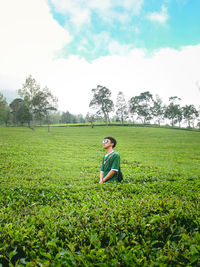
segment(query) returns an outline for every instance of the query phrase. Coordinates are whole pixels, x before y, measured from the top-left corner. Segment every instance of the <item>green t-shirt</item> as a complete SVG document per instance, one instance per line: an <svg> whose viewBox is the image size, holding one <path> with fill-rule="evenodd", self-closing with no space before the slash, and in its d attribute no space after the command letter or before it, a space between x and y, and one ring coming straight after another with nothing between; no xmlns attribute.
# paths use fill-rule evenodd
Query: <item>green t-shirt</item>
<svg viewBox="0 0 200 267"><path fill-rule="evenodd" d="M109 154L104 156L102 162L101 168L101 172L103 172L103 179L108 174L110 170L114 170L116 171L113 177L106 181L107 182L118 182L118 173L120 166L120 155L114 151ZM106 164L107 165L104 165L107 159L110 155L112 155L108 160Z"/></svg>

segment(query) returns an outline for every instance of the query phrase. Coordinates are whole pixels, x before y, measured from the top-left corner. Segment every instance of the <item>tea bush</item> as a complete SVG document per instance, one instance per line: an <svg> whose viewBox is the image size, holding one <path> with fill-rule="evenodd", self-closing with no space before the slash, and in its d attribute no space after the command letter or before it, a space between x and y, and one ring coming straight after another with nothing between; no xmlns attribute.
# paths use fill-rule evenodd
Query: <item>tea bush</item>
<svg viewBox="0 0 200 267"><path fill-rule="evenodd" d="M78 127L74 128L66 127L52 127L50 134L45 127L39 127L34 131L22 127L18 128L0 128L0 266L176 266L200 266L200 258L200 132L153 128L109 127ZM124 182L119 184L98 184L101 160L104 154L101 142L104 137L109 135L116 137L118 143L116 149L121 155L121 165L124 176Z"/></svg>

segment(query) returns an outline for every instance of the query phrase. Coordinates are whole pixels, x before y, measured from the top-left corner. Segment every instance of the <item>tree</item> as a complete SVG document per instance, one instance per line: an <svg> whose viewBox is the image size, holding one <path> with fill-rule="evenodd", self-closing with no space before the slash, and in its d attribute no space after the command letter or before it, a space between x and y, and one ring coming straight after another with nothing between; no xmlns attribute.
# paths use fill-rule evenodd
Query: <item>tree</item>
<svg viewBox="0 0 200 267"><path fill-rule="evenodd" d="M13 119L13 117L11 113L11 111L9 106L8 104L5 108L5 120L4 121L6 126L8 126L8 124L11 124Z"/></svg>
<svg viewBox="0 0 200 267"><path fill-rule="evenodd" d="M13 124L16 125L18 124L18 111L23 102L23 99L19 98L15 98L10 104L11 113L13 116Z"/></svg>
<svg viewBox="0 0 200 267"><path fill-rule="evenodd" d="M68 111L64 112L63 112L61 116L61 123L76 123L77 122L76 117L76 116L72 114Z"/></svg>
<svg viewBox="0 0 200 267"><path fill-rule="evenodd" d="M79 114L75 117L77 117L77 122L80 123L85 123L85 120L82 114Z"/></svg>
<svg viewBox="0 0 200 267"><path fill-rule="evenodd" d="M40 86L36 81L30 74L27 79L26 77L25 83L22 85L22 89L19 89L18 92L19 96L27 103L29 104L32 109L34 105L33 102L33 98L38 94L40 90Z"/></svg>
<svg viewBox="0 0 200 267"><path fill-rule="evenodd" d="M91 124L92 129L94 126L93 122L94 123L96 119L96 118L95 114L90 114L89 111L86 115L86 121L90 122Z"/></svg>
<svg viewBox="0 0 200 267"><path fill-rule="evenodd" d="M21 103L18 109L17 108L16 117L18 123L18 120L21 124L22 126L24 123L28 123L29 126L30 124L30 122L32 118L32 114L31 114L29 109L26 103L24 101L22 102Z"/></svg>
<svg viewBox="0 0 200 267"><path fill-rule="evenodd" d="M171 125L172 127L176 124L180 110L180 106L177 104L170 103L167 107L165 111L165 115L164 113L165 118L169 118L167 119L171 120Z"/></svg>
<svg viewBox="0 0 200 267"><path fill-rule="evenodd" d="M3 94L0 93L0 124L5 123L7 125L8 120L9 118L9 114L10 112L9 107L5 98L3 95Z"/></svg>
<svg viewBox="0 0 200 267"><path fill-rule="evenodd" d="M180 100L182 100L176 96L173 97L170 97L169 99L170 103L166 108L165 112L164 117L169 119L170 121L171 119L171 123L172 127L179 121L180 123L180 121L182 117L181 118L181 113L182 111L180 105L176 102Z"/></svg>
<svg viewBox="0 0 200 267"><path fill-rule="evenodd" d="M181 123L183 119L183 111L182 106L181 108L179 104L178 106L178 110L179 108L177 115L177 120L179 124L179 129L181 127Z"/></svg>
<svg viewBox="0 0 200 267"><path fill-rule="evenodd" d="M40 126L41 124L42 118L46 118L48 124L49 126L50 120L49 122L51 112L57 110L57 98L53 96L49 89L46 86L43 90L39 90L35 95L32 100L33 110L35 117L36 118L40 120Z"/></svg>
<svg viewBox="0 0 200 267"><path fill-rule="evenodd" d="M44 118L45 118L48 124L48 132L50 129L50 113L53 111L57 110L57 102L58 102L57 98L53 96L49 89L46 86L45 88L41 90L39 85L34 78L30 75L26 80L21 89L18 90L19 95L22 97L25 104L30 113L33 120L38 119L40 120L40 125L43 117Z"/></svg>
<svg viewBox="0 0 200 267"><path fill-rule="evenodd" d="M110 99L111 95L111 91L107 88L103 86L99 85L98 85L96 89L92 89L93 97L89 105L91 107L97 110L97 115L103 115L106 125L108 122L110 123L109 113L114 110L114 105L112 100Z"/></svg>
<svg viewBox="0 0 200 267"><path fill-rule="evenodd" d="M46 119L48 126L48 131L50 131L50 122L51 124L50 118L51 112L57 110L57 105L58 99L54 96L52 94L48 88L46 86L44 89L37 92L32 101L34 109L34 113L36 117L38 116L41 122L41 118L43 117Z"/></svg>
<svg viewBox="0 0 200 267"><path fill-rule="evenodd" d="M164 119L165 107L162 102L161 98L157 95L156 96L156 100L154 100L154 103L152 109L152 114L154 118L155 116L156 122L157 120L159 127L161 122Z"/></svg>
<svg viewBox="0 0 200 267"><path fill-rule="evenodd" d="M54 111L50 113L50 120L52 123L53 124L59 124L61 121L61 113L58 111Z"/></svg>
<svg viewBox="0 0 200 267"><path fill-rule="evenodd" d="M191 121L193 124L193 128L194 126L194 120L198 118L199 116L199 114L194 105L187 105L183 107L183 116L186 121L187 121L189 129L191 126Z"/></svg>
<svg viewBox="0 0 200 267"><path fill-rule="evenodd" d="M152 114L152 110L154 103L152 94L148 91L142 93L138 96L132 97L129 102L129 105L130 111L133 115L136 114L137 114L138 118L141 119L142 123L144 123L148 122L153 118Z"/></svg>
<svg viewBox="0 0 200 267"><path fill-rule="evenodd" d="M13 100L10 105L12 116L13 114L13 124L16 125L19 123L22 125L27 122L30 128L30 122L32 119L32 115L30 111L29 107L26 102L22 99L21 98L17 98Z"/></svg>
<svg viewBox="0 0 200 267"><path fill-rule="evenodd" d="M128 117L128 110L125 98L123 94L124 93L120 91L118 94L117 98L116 107L116 114L119 118L122 124L124 124L124 122Z"/></svg>
<svg viewBox="0 0 200 267"><path fill-rule="evenodd" d="M35 116L35 105L34 98L36 98L39 93L40 89L40 86L36 81L30 74L27 79L26 77L25 83L22 85L22 89L19 89L18 92L19 96L21 97L26 104L27 108L28 108L33 120L35 119L34 114ZM30 128L30 125L29 126Z"/></svg>

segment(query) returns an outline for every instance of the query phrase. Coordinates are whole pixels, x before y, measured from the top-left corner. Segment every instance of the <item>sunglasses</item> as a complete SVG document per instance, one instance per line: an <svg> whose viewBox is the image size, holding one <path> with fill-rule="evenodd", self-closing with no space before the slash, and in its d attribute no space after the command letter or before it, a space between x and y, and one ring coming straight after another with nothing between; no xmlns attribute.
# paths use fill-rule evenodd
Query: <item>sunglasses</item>
<svg viewBox="0 0 200 267"><path fill-rule="evenodd" d="M105 144L103 143L108 143L110 141L108 139L104 139L102 143Z"/></svg>

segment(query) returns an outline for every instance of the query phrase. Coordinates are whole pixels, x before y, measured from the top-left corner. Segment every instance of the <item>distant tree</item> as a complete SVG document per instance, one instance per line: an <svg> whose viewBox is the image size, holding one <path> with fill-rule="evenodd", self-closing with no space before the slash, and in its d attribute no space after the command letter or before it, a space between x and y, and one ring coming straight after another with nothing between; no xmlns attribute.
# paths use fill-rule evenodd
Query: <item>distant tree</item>
<svg viewBox="0 0 200 267"><path fill-rule="evenodd" d="M96 119L96 115L94 114L92 114L88 112L86 115L86 121L90 122L91 124L92 129L94 127L94 123Z"/></svg>
<svg viewBox="0 0 200 267"><path fill-rule="evenodd" d="M56 111L57 109L57 102L58 102L57 98L53 96L49 89L46 86L43 90L39 90L32 99L33 113L36 116L34 117L40 120L40 124L41 126L42 118L45 118L48 124L48 131L50 130L49 126L50 126L50 116L52 111Z"/></svg>
<svg viewBox="0 0 200 267"><path fill-rule="evenodd" d="M155 98L154 103L152 109L152 114L159 126L160 126L161 122L164 118L165 108L165 104L164 106L162 100L157 94L156 96L156 100Z"/></svg>
<svg viewBox="0 0 200 267"><path fill-rule="evenodd" d="M53 124L57 124L61 123L61 113L58 111L54 111L50 112L50 113L49 117L50 115L50 120L52 123Z"/></svg>
<svg viewBox="0 0 200 267"><path fill-rule="evenodd" d="M82 114L79 114L75 117L77 117L77 122L80 123L85 123L85 120Z"/></svg>
<svg viewBox="0 0 200 267"><path fill-rule="evenodd" d="M22 99L20 98L16 98L10 103L10 107L13 118L13 123L14 125L18 125L20 123L22 125L27 122L30 128L30 122L32 119L32 115L30 111L29 107L26 102Z"/></svg>
<svg viewBox="0 0 200 267"><path fill-rule="evenodd" d="M32 102L33 111L32 109L33 115L34 115L36 120L39 120L40 124L41 127L42 121L45 117L46 114L45 113L46 98L46 94L43 91L39 90L35 95L35 97L34 95L31 102Z"/></svg>
<svg viewBox="0 0 200 267"><path fill-rule="evenodd" d="M164 113L165 118L166 118L170 120L171 120L171 125L172 127L176 124L178 115L179 113L179 105L177 104L170 103L167 107L165 111L165 115Z"/></svg>
<svg viewBox="0 0 200 267"><path fill-rule="evenodd" d="M11 111L9 106L8 104L5 108L5 112L6 116L5 114L5 120L4 121L6 126L7 126L12 123L13 119L13 114L12 116Z"/></svg>
<svg viewBox="0 0 200 267"><path fill-rule="evenodd" d="M179 120L180 122L181 116L181 109L180 104L179 104L176 102L182 100L176 96L169 98L170 104L166 107L164 117L170 120L171 120L171 126L173 127L178 121Z"/></svg>
<svg viewBox="0 0 200 267"><path fill-rule="evenodd" d="M179 103L180 100L181 102L181 98L180 98L177 96L172 96L174 97L169 97L169 101L175 104L175 103Z"/></svg>
<svg viewBox="0 0 200 267"><path fill-rule="evenodd" d="M64 112L63 112L61 116L61 123L76 123L77 122L76 117L76 116L72 114L68 111Z"/></svg>
<svg viewBox="0 0 200 267"><path fill-rule="evenodd" d="M39 92L40 90L40 86L36 81L30 74L27 79L26 77L25 83L22 85L22 89L19 89L18 92L19 96L31 107L31 112L34 106L33 100Z"/></svg>
<svg viewBox="0 0 200 267"><path fill-rule="evenodd" d="M24 84L23 84L21 89L18 90L18 93L19 95L23 100L26 104L27 108L28 108L33 120L35 119L35 105L34 98L36 98L40 91L40 86L36 81L30 74L26 79ZM29 126L30 128L30 125Z"/></svg>
<svg viewBox="0 0 200 267"><path fill-rule="evenodd" d="M53 95L47 87L46 87L41 91L39 91L36 95L36 100L37 98L36 103L34 103L35 98L33 98L34 108L35 106L34 112L36 115L38 114L46 119L48 126L48 131L50 131L50 126L51 120L50 120L52 112L57 110L57 107L58 99L54 96ZM38 96L39 94L39 97L37 97Z"/></svg>
<svg viewBox="0 0 200 267"><path fill-rule="evenodd" d="M120 120L123 125L124 123L124 122L128 117L128 109L125 98L123 92L120 91L117 96L116 109L116 114L117 116Z"/></svg>
<svg viewBox="0 0 200 267"><path fill-rule="evenodd" d="M51 112L57 110L57 105L58 99L52 95L52 94L48 88L46 86L45 88L41 90L39 85L34 78L30 75L26 80L21 89L18 90L18 94L22 97L24 102L26 105L26 107L29 111L33 120L38 119L41 125L42 118L43 118L47 121L48 127L48 132L50 129L50 116Z"/></svg>
<svg viewBox="0 0 200 267"><path fill-rule="evenodd" d="M8 116L10 112L9 107L7 103L6 98L2 95L4 94L0 93L0 124L6 123L5 124L7 125L8 120Z"/></svg>
<svg viewBox="0 0 200 267"><path fill-rule="evenodd" d="M107 88L103 86L99 85L98 85L96 89L92 89L93 97L89 105L91 107L97 110L97 115L103 115L106 125L108 122L110 123L109 113L113 111L114 109L114 105L112 100L110 99L111 95L111 91Z"/></svg>
<svg viewBox="0 0 200 267"><path fill-rule="evenodd" d="M19 98L15 98L10 104L10 107L13 118L13 124L16 125L17 125L19 121L18 120L18 111L23 102L24 102L23 99Z"/></svg>
<svg viewBox="0 0 200 267"><path fill-rule="evenodd" d="M29 109L26 103L23 100L19 106L17 110L16 115L17 122L20 122L22 126L24 123L28 123L29 126L30 124L31 119L32 121L32 114L31 114Z"/></svg>
<svg viewBox="0 0 200 267"><path fill-rule="evenodd" d="M131 111L132 115L137 114L138 118L141 119L142 123L151 122L149 121L153 118L152 111L154 103L153 97L151 93L148 91L142 93L138 96L132 97L129 102L130 113Z"/></svg>
<svg viewBox="0 0 200 267"><path fill-rule="evenodd" d="M199 114L197 110L194 105L187 105L183 107L183 116L186 121L187 121L189 129L191 127L191 123L193 123L193 129L194 127L194 122L199 116Z"/></svg>
<svg viewBox="0 0 200 267"><path fill-rule="evenodd" d="M177 120L179 124L179 129L181 127L181 123L183 119L183 111L182 106L181 108L179 104L178 106L178 110L179 108L177 115Z"/></svg>

